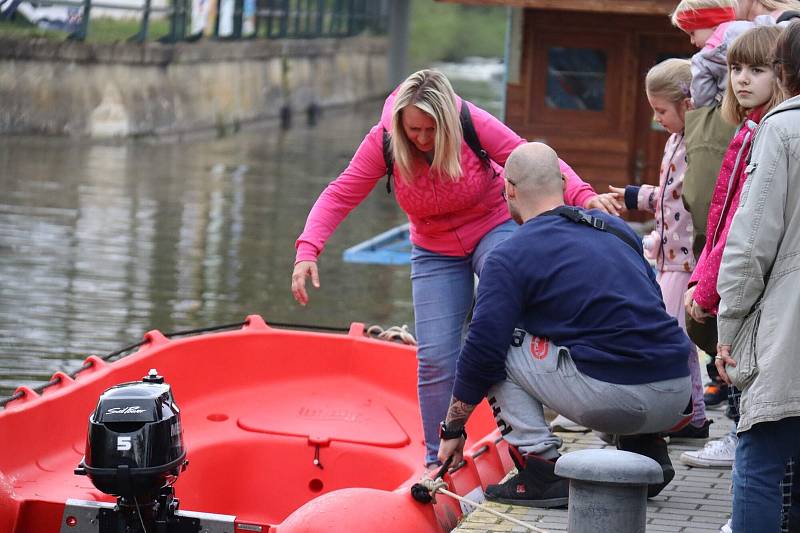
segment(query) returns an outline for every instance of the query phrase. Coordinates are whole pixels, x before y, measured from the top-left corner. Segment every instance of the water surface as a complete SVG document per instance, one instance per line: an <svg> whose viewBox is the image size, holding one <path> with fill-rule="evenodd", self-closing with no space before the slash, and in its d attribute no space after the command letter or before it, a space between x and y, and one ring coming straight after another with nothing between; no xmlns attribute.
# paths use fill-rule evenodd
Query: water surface
<svg viewBox="0 0 800 533"><path fill-rule="evenodd" d="M312 292L310 305L304 309L295 303L289 291L295 240L317 195L346 165L368 129L379 119L380 101L325 112L316 127L309 127L297 116L294 127L286 132L270 123L222 139L138 140L100 144L61 138L7 137L0 139L0 395L10 394L16 386L42 384L57 370L76 370L88 354L102 355L141 340L143 333L154 328L166 332L242 321L248 314L259 314L269 321L346 327L352 320L385 326L413 324L409 267L345 264L340 257L344 249L406 221L381 181L366 201L347 218L328 243L320 262L322 289ZM497 93L473 79L462 82L466 96L494 111L498 106Z"/></svg>

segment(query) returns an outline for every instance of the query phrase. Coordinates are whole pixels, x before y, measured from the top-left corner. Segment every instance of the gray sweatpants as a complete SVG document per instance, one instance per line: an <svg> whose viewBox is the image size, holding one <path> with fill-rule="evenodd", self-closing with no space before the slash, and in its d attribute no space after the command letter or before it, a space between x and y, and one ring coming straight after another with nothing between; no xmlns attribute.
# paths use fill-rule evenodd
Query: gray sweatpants
<svg viewBox="0 0 800 533"><path fill-rule="evenodd" d="M562 440L550 431L543 412L543 404L574 421L591 429L607 433L626 435L667 431L687 416L685 412L691 396L691 381L689 376L635 385L622 385L600 381L578 371L567 348L555 346L553 342L516 330L514 346L510 347L506 361L507 379L490 388L488 396L497 424L508 443L518 447L522 453L534 453L548 459L557 457Z"/></svg>

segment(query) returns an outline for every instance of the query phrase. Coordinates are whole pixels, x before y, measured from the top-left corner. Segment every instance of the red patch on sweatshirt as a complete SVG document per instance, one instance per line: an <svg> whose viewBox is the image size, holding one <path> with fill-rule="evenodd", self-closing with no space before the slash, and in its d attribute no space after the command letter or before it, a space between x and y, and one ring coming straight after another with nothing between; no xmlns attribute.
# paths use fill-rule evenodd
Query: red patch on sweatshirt
<svg viewBox="0 0 800 533"><path fill-rule="evenodd" d="M530 343L530 350L532 355L535 359L540 360L545 359L549 350L549 339L543 337L533 336Z"/></svg>

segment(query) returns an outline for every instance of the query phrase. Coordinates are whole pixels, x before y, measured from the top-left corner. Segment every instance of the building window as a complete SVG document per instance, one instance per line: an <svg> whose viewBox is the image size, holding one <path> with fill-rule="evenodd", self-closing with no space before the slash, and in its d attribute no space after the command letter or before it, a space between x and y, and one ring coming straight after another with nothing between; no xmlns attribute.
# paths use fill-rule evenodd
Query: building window
<svg viewBox="0 0 800 533"><path fill-rule="evenodd" d="M559 109L597 111L603 111L605 106L605 91L607 68L607 57L605 51L596 49L560 47L553 47L548 50L548 66L546 104L548 108Z"/></svg>

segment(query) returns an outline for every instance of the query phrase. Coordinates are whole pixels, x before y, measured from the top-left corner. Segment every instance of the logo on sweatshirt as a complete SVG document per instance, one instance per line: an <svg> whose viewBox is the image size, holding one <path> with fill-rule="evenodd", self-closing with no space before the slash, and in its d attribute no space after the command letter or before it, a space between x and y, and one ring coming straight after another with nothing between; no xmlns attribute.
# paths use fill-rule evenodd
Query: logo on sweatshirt
<svg viewBox="0 0 800 533"><path fill-rule="evenodd" d="M530 350L532 355L535 359L540 360L545 359L548 353L549 349L549 339L544 337L533 336L530 343Z"/></svg>

